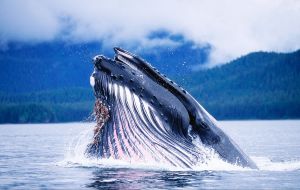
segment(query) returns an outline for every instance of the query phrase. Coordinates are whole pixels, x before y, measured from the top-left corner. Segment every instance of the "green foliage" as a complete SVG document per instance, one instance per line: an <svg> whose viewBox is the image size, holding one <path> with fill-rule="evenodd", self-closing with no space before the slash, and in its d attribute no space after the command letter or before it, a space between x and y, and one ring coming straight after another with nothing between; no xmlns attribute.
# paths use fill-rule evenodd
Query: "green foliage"
<svg viewBox="0 0 300 190"><path fill-rule="evenodd" d="M247 55L222 66L211 69L197 71L185 76L174 76L170 78L181 80L176 82L183 85L210 113L218 119L277 119L300 118L300 50L288 54L268 53L260 52ZM94 100L93 93L91 88L68 88L64 89L20 94L9 94L4 92L0 93L0 123L24 123L82 121L90 115L92 111Z"/></svg>
<svg viewBox="0 0 300 190"><path fill-rule="evenodd" d="M210 112L218 119L275 119L300 118L300 50L296 52L288 54L266 53L262 52L254 53L248 55L240 58L220 67L217 67L212 69L199 71L186 77L186 87L200 102Z"/></svg>
<svg viewBox="0 0 300 190"><path fill-rule="evenodd" d="M0 100L1 104L0 109L0 123L39 123L58 122L81 121L87 118L92 112L94 101L93 93L91 89L77 88L71 88L62 90L39 92L26 94L12 95L0 93Z"/></svg>
<svg viewBox="0 0 300 190"><path fill-rule="evenodd" d="M0 118L0 123L31 123L48 122L52 122L56 121L55 116L51 109L43 105L33 104L24 104L20 105L14 104L10 104L12 105L1 105L0 108L1 117Z"/></svg>

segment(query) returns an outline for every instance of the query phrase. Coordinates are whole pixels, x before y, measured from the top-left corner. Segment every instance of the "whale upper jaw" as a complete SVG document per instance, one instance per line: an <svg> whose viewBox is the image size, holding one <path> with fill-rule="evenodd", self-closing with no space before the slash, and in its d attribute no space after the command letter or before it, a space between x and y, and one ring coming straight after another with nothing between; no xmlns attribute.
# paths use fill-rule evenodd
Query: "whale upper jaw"
<svg viewBox="0 0 300 190"><path fill-rule="evenodd" d="M90 147L90 153L99 157L113 157L119 159L128 159L134 157L143 157L143 159L151 159L147 153L148 152L159 155L153 160L161 160L162 154L169 155L170 159L164 161L176 166L185 167L190 167L198 161L203 161L203 154L196 145L192 142L194 137L199 138L203 145L212 148L223 159L228 162L239 165L253 168L257 168L255 164L251 160L217 125L215 119L185 90L162 74L148 63L137 56L120 48L114 48L116 54L114 59L110 59L104 56L95 56L94 61L95 69L91 77L91 84L94 88L95 96L107 106L110 112L110 118L102 129L102 133L98 133L96 137L101 143ZM138 143L143 145L137 147L133 144ZM156 144L153 149L153 143ZM173 139L172 143L169 139ZM166 151L170 149L173 151Z"/></svg>

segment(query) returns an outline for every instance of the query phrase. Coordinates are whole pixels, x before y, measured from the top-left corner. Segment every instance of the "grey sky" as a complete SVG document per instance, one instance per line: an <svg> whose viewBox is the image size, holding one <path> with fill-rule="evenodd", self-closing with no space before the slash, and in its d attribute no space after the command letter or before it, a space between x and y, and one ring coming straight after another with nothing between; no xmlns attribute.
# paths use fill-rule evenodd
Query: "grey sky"
<svg viewBox="0 0 300 190"><path fill-rule="evenodd" d="M127 43L134 43L143 46L152 47L164 45L173 46L174 42L167 40L149 40L147 37L152 31L165 30L183 35L188 40L192 40L195 44L200 46L207 43L211 44L213 48L210 58L210 64L224 62L247 53L260 50L269 51L292 51L300 48L300 0L256 0L248 1L238 0L208 1L198 0L153 0L149 1L135 0L120 1L116 0L100 1L90 0L0 0L0 42L2 46L11 41L32 42L40 42L61 39L76 42L82 42L100 40L110 44Z"/></svg>

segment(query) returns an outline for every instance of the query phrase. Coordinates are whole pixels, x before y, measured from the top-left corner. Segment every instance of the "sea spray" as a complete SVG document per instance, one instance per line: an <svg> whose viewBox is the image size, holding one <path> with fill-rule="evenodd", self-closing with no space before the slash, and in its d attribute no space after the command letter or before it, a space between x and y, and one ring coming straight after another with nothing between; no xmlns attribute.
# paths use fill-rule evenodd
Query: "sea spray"
<svg viewBox="0 0 300 190"><path fill-rule="evenodd" d="M206 153L211 156L204 162L200 162L191 168L183 168L171 166L167 164L156 163L150 162L133 162L121 160L117 160L112 158L105 159L99 158L86 157L85 152L87 147L90 143L93 138L93 132L90 127L96 124L94 123L87 123L88 129L84 129L79 133L73 137L66 148L65 156L63 160L55 163L57 165L64 167L85 167L108 168L121 168L140 169L145 170L168 171L240 171L244 172L251 171L255 171L255 170L231 164L224 161L218 157L218 155L213 152L213 150L206 147L202 147L202 150L207 152ZM300 169L300 160L297 159L291 160L273 161L269 158L265 156L250 157L255 161L261 171L295 171ZM195 139L194 143L198 145L196 146L201 146L201 141Z"/></svg>

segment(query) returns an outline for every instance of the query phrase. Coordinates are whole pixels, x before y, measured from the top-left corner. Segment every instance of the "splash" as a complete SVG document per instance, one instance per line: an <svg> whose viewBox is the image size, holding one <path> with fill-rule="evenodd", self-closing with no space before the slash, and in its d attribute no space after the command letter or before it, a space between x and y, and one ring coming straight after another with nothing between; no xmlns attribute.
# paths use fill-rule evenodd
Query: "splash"
<svg viewBox="0 0 300 190"><path fill-rule="evenodd" d="M90 139L92 139L93 135L92 130L91 132L90 128L87 128L76 136L74 136L67 147L66 152L64 156L64 160L61 160L63 161L57 163L58 165L65 166L88 166L90 162L90 160L86 158L85 154L87 146L90 144Z"/></svg>
<svg viewBox="0 0 300 190"><path fill-rule="evenodd" d="M63 160L56 164L63 167L86 167L109 168L130 168L135 169L156 170L179 171L190 171L188 170L196 171L213 170L211 171L224 170L228 171L237 170L249 170L248 168L244 168L237 165L233 165L224 161L215 153L213 149L208 148L202 145L200 140L196 139L194 142L206 155L206 162L200 162L191 168L183 168L174 166L161 162L149 161L145 162L141 161L136 163L136 160L119 160L111 158L100 159L93 157L88 157L86 154L86 149L89 144L94 137L93 131L88 128L83 131L73 138L70 142L68 146Z"/></svg>
<svg viewBox="0 0 300 190"><path fill-rule="evenodd" d="M200 162L191 168L183 168L171 166L163 163L151 162L141 162L117 160L112 158L105 159L89 158L85 155L86 148L89 144L94 135L92 130L89 128L83 131L72 139L66 150L66 152L63 160L55 164L64 167L81 167L114 168L126 168L147 170L170 171L256 171L249 168L244 168L240 166L231 164L224 161L216 154L215 154L213 150L203 146L201 146L200 142L196 142L208 156L206 162ZM259 171L289 171L300 170L300 160L277 161L273 161L267 157L251 157L255 162L259 168Z"/></svg>
<svg viewBox="0 0 300 190"><path fill-rule="evenodd" d="M259 170L268 171L289 171L300 170L300 160L289 160L277 162L272 161L270 158L266 157L252 157L252 158L256 163L259 168Z"/></svg>
<svg viewBox="0 0 300 190"><path fill-rule="evenodd" d="M67 148L64 157L65 158L61 161L55 164L64 167L86 167L109 168L131 168L151 170L176 170L176 168L161 164L157 163L145 162L136 163L135 161L127 161L119 160L111 158L105 159L101 159L93 157L88 157L86 154L86 147L90 144L90 140L94 138L94 133L92 133L90 129L86 129L72 139Z"/></svg>
<svg viewBox="0 0 300 190"><path fill-rule="evenodd" d="M91 167L114 168L130 168L152 170L184 171L190 170L195 171L248 171L253 169L240 166L237 164L233 164L226 162L212 149L204 145L201 141L199 137L192 137L189 128L189 134L193 143L201 154L204 155L204 159L198 161L189 168L171 165L165 162L159 160L155 160L147 159L149 160L124 159L117 159L113 157L103 158L92 157L87 154L87 147L98 144L97 140L100 138L96 138L103 128L104 125L110 117L109 113L109 109L101 100L97 99L95 103L94 113L93 116L96 123L93 132L89 127L76 136L71 140L66 152L64 160L57 164L66 167ZM300 161L287 161L275 162L266 157L253 157L253 159L261 171L291 171L300 169Z"/></svg>

